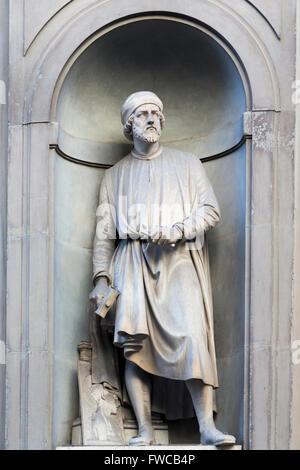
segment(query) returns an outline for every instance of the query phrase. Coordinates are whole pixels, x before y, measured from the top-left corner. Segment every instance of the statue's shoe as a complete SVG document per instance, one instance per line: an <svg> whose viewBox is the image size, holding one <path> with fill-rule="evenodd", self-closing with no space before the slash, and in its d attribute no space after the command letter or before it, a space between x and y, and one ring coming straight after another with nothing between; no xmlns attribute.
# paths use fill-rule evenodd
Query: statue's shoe
<svg viewBox="0 0 300 470"><path fill-rule="evenodd" d="M148 439L145 437L141 435L137 435L139 436L135 436L129 440L129 446L149 446L155 444L154 439Z"/></svg>
<svg viewBox="0 0 300 470"><path fill-rule="evenodd" d="M201 433L201 445L223 446L231 446L235 444L236 443L236 439L234 436L227 434L224 433L215 428L209 428Z"/></svg>

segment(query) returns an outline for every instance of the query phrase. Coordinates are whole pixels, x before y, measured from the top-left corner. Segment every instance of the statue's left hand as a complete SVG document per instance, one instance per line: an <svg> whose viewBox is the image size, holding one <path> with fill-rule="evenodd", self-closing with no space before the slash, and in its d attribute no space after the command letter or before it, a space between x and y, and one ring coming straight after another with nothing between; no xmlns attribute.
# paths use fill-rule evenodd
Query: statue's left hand
<svg viewBox="0 0 300 470"><path fill-rule="evenodd" d="M170 228L168 227L160 227L156 230L150 236L150 242L156 244L160 246L171 246L175 247L176 243L182 240L182 233L180 229L175 225Z"/></svg>
<svg viewBox="0 0 300 470"><path fill-rule="evenodd" d="M93 290L90 294L89 297L90 301L94 304L96 308L98 307L102 299L105 295L108 289L108 282L106 277L102 277L97 281L96 285Z"/></svg>

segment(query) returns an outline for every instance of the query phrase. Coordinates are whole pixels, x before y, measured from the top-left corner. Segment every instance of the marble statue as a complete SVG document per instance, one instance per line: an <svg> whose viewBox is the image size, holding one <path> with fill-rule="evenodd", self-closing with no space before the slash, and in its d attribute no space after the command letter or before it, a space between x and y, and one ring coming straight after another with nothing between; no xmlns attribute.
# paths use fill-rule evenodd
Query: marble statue
<svg viewBox="0 0 300 470"><path fill-rule="evenodd" d="M201 435L201 444L221 446L235 444L235 438L218 430L214 423L214 391L218 386L214 340L212 299L207 245L204 234L219 221L219 206L202 164L197 156L161 146L159 142L165 121L162 102L154 92L142 91L129 96L122 107L121 116L125 136L133 142L133 151L106 172L101 183L93 257L93 273L94 289L89 297L95 305L99 305L109 286L113 285L120 293L115 305L111 312L112 344L103 349L104 359L99 358L102 367L94 365L100 376L97 380L120 389L116 375L109 369L107 360L109 348L121 348L125 358L125 381L127 393L138 423L138 435L130 439L130 445L150 445L155 442L151 418L152 410L164 413L168 419L186 418L196 415ZM101 325L97 331L101 336Z"/></svg>

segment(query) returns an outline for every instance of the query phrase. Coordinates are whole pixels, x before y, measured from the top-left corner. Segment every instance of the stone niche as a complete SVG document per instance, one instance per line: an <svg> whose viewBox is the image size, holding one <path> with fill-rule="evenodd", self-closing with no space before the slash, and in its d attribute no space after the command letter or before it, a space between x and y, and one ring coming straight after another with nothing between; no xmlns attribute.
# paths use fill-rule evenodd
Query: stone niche
<svg viewBox="0 0 300 470"><path fill-rule="evenodd" d="M92 43L75 61L67 74L60 92L56 117L59 127L59 146L64 153L83 161L111 165L127 153L130 147L123 136L120 121L120 108L124 100L130 93L140 90L153 90L161 97L165 105L166 125L162 140L164 145L194 152L200 159L215 155L234 147L243 137L243 115L246 110L246 97L241 77L231 57L217 41L201 28L177 18L157 18L150 19L136 18L121 26L116 25ZM54 321L53 432L55 446L69 444L72 423L78 414L77 343L88 338L88 294L91 289L91 271L92 243L95 227L95 214L101 178L105 170L71 162L57 155L55 163L55 303ZM243 440L244 399L245 259L246 183L246 143L224 157L205 162L205 167L213 185L221 207L222 221L209 235L210 256L214 301L215 331L220 387L217 393L218 414L217 423L221 429L236 435L239 443ZM199 438L195 420L183 423L169 422L170 443L197 443Z"/></svg>

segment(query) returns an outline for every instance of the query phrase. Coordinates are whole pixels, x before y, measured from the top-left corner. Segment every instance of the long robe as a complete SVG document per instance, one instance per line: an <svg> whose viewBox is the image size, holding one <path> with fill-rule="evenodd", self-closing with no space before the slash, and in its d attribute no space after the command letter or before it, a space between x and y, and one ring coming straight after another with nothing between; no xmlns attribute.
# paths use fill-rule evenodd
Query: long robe
<svg viewBox="0 0 300 470"><path fill-rule="evenodd" d="M154 159L136 158L135 154L129 154L113 167L105 172L101 185L94 250L94 279L102 275L109 277L117 289L121 292L114 310L108 317L107 321L114 321L114 345L123 348L125 357L154 376L154 411L164 411L170 420L193 415L192 405L187 406L187 396L183 381L190 379L200 379L216 388L218 384L213 329L213 314L208 252L204 234L219 221L219 206L202 164L194 155L163 147ZM182 232L186 241L178 243L175 248L169 246L163 247L147 242L146 236L158 227L170 227L176 225ZM186 410L180 410L180 403L185 403ZM115 238L119 241L116 249Z"/></svg>

